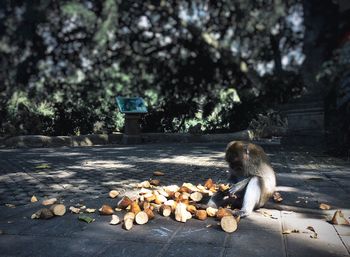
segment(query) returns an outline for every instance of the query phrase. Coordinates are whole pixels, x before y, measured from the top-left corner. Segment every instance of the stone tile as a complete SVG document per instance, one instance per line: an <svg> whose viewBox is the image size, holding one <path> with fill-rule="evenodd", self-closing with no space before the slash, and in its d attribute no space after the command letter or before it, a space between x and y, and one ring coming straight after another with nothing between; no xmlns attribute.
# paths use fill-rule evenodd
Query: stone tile
<svg viewBox="0 0 350 257"><path fill-rule="evenodd" d="M296 233L286 234L285 237L287 245L287 251L290 256L305 256L305 252L309 256L343 256L347 255L347 251L339 237L333 226L327 222L325 216L300 214L292 213L294 214L283 214L282 211L283 221L283 230L292 229L290 230L296 229L301 233ZM307 229L309 226L313 227L317 234L317 239L311 238L314 233Z"/></svg>
<svg viewBox="0 0 350 257"><path fill-rule="evenodd" d="M204 257L221 256L221 254L224 250L224 248L220 247L211 246L200 244L196 244L188 242L186 243L178 243L170 244L169 248L160 256L182 257L180 256L199 256Z"/></svg>
<svg viewBox="0 0 350 257"><path fill-rule="evenodd" d="M227 250L225 256L235 257L244 256L264 256L275 257L286 256L284 249L283 238L280 232L276 231L260 230L256 229L254 232L247 230L238 230L233 233L228 235L228 239L226 244Z"/></svg>

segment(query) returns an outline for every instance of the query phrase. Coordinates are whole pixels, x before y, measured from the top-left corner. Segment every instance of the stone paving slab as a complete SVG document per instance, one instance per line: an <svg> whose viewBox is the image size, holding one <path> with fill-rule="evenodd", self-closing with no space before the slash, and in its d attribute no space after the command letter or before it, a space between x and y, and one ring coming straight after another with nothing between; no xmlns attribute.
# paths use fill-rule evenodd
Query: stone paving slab
<svg viewBox="0 0 350 257"><path fill-rule="evenodd" d="M327 222L336 209L342 209L346 217L350 218L350 204L349 199L350 163L309 149L287 149L281 146L264 146L270 158L277 175L278 189L284 199L280 205L269 201L266 207L241 220L237 231L229 235L220 229L216 220L210 219L205 221L191 220L184 224L158 215L146 225L142 226L135 225L131 231L123 230L120 225L114 226L109 225L110 216L89 215L97 220L90 224L78 221L77 215L69 213L62 217L58 217L48 220L31 220L29 216L41 207L41 202L30 203L30 197L35 194L40 201L48 197L58 197L67 207L80 203L90 208L98 208L105 203L115 206L118 200L106 197L111 189L117 189L128 195L134 191L134 184L151 178L154 171L159 170L164 172L165 176L159 177L164 185L175 184L181 185L183 182L202 183L210 177L217 181L224 181L227 175L224 159L225 144L156 144L152 145L78 148L12 149L0 149L0 256L177 256L349 256L350 234L350 226L334 226ZM332 210L324 211L317 208L321 202L331 204ZM318 239L310 238L311 232L306 229L311 225L318 234ZM282 234L286 229L298 229L301 233ZM15 204L15 208L6 207L5 204Z"/></svg>

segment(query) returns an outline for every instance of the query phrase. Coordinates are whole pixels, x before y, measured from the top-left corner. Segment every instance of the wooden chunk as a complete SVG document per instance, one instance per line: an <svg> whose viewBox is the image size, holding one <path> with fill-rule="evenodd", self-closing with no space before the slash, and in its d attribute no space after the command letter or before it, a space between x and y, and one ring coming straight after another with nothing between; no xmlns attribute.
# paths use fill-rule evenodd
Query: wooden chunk
<svg viewBox="0 0 350 257"><path fill-rule="evenodd" d="M206 187L208 189L212 188L214 185L214 183L212 179L211 178L207 179L207 180L204 185L204 187Z"/></svg>
<svg viewBox="0 0 350 257"><path fill-rule="evenodd" d="M218 209L210 207L209 206L206 210L208 216L213 217L215 217L218 211Z"/></svg>
<svg viewBox="0 0 350 257"><path fill-rule="evenodd" d="M65 205L61 204L55 204L51 206L50 209L52 213L56 216L62 216L66 213L66 209Z"/></svg>
<svg viewBox="0 0 350 257"><path fill-rule="evenodd" d="M237 230L237 224L236 219L232 216L225 216L221 218L220 225L223 230L228 233L231 233Z"/></svg>
<svg viewBox="0 0 350 257"><path fill-rule="evenodd" d="M152 179L151 181L150 179L150 184L154 186L159 186L160 184L160 180L156 179Z"/></svg>
<svg viewBox="0 0 350 257"><path fill-rule="evenodd" d="M319 206L319 208L323 210L327 210L331 209L331 206L327 204L323 203L322 202Z"/></svg>
<svg viewBox="0 0 350 257"><path fill-rule="evenodd" d="M219 190L222 192L227 191L230 187L230 185L228 184L220 184L219 186Z"/></svg>
<svg viewBox="0 0 350 257"><path fill-rule="evenodd" d="M57 202L57 198L49 198L51 199L47 199L43 201L42 200L42 205L46 206L49 205L55 204Z"/></svg>
<svg viewBox="0 0 350 257"><path fill-rule="evenodd" d="M202 200L203 196L200 192L193 192L190 196L190 197L193 201L198 202Z"/></svg>
<svg viewBox="0 0 350 257"><path fill-rule="evenodd" d="M200 191L199 190L197 187L190 183L183 183L182 187L186 187L192 192Z"/></svg>
<svg viewBox="0 0 350 257"><path fill-rule="evenodd" d="M135 214L132 212L127 212L124 216L123 220L124 218L124 222L126 219L130 219L134 220L135 218Z"/></svg>
<svg viewBox="0 0 350 257"><path fill-rule="evenodd" d="M109 193L109 197L113 199L117 197L120 193L119 191L115 190L111 190Z"/></svg>
<svg viewBox="0 0 350 257"><path fill-rule="evenodd" d="M123 209L125 209L132 204L132 200L127 196L124 196L118 203L118 205L117 203L118 208Z"/></svg>
<svg viewBox="0 0 350 257"><path fill-rule="evenodd" d="M186 205L182 203L178 203L175 210L175 219L180 222L186 222L187 220L192 218L192 217L191 213L186 210Z"/></svg>
<svg viewBox="0 0 350 257"><path fill-rule="evenodd" d="M133 201L131 205L130 211L132 212L136 215L137 213L141 212L141 209L139 205L136 201Z"/></svg>
<svg viewBox="0 0 350 257"><path fill-rule="evenodd" d="M189 193L193 192L187 187L183 186L181 186L179 190L180 193L185 193L183 192Z"/></svg>
<svg viewBox="0 0 350 257"><path fill-rule="evenodd" d="M44 209L41 209L34 213L31 217L33 219L49 219L53 217L55 215L51 212L52 211L46 208L42 208Z"/></svg>
<svg viewBox="0 0 350 257"><path fill-rule="evenodd" d="M114 212L112 207L106 204L104 204L99 210L100 214L103 215L112 215Z"/></svg>
<svg viewBox="0 0 350 257"><path fill-rule="evenodd" d="M140 225L146 224L147 223L149 219L147 213L143 211L138 212L135 216L135 222Z"/></svg>
<svg viewBox="0 0 350 257"><path fill-rule="evenodd" d="M233 216L231 212L227 209L220 207L217 212L216 214L216 218L220 220L225 216Z"/></svg>
<svg viewBox="0 0 350 257"><path fill-rule="evenodd" d="M341 210L337 210L334 214L332 220L330 221L332 224L339 225L350 225L349 221L344 217L344 215Z"/></svg>
<svg viewBox="0 0 350 257"><path fill-rule="evenodd" d="M156 171L152 173L154 174L152 175L157 176L163 176L166 174L160 171Z"/></svg>
<svg viewBox="0 0 350 257"><path fill-rule="evenodd" d="M162 204L164 205L161 205L159 209L159 213L163 216L167 217L171 215L172 211L172 208L168 205Z"/></svg>
<svg viewBox="0 0 350 257"><path fill-rule="evenodd" d="M207 219L207 214L206 210L197 210L195 213L195 217L200 220L204 220Z"/></svg>
<svg viewBox="0 0 350 257"><path fill-rule="evenodd" d="M37 197L34 195L31 197L31 202L33 203L38 201Z"/></svg>
<svg viewBox="0 0 350 257"><path fill-rule="evenodd" d="M187 208L187 212L188 210L191 214L195 214L197 210L197 208L193 205L188 205Z"/></svg>
<svg viewBox="0 0 350 257"><path fill-rule="evenodd" d="M72 205L69 209L72 213L79 214L80 212L80 208L77 208L73 206Z"/></svg>
<svg viewBox="0 0 350 257"><path fill-rule="evenodd" d="M138 184L137 185L138 188L150 188L151 186L150 182L148 181L144 181Z"/></svg>
<svg viewBox="0 0 350 257"><path fill-rule="evenodd" d="M113 213L112 218L110 222L111 225L116 225L120 223L120 219L117 215L114 214Z"/></svg>
<svg viewBox="0 0 350 257"><path fill-rule="evenodd" d="M149 220L153 219L155 216L153 212L150 208L146 208L145 210L144 208L144 211L147 215Z"/></svg>
<svg viewBox="0 0 350 257"><path fill-rule="evenodd" d="M161 204L167 201L167 198L165 196L158 194L159 195L155 195L155 200L153 201L157 204Z"/></svg>

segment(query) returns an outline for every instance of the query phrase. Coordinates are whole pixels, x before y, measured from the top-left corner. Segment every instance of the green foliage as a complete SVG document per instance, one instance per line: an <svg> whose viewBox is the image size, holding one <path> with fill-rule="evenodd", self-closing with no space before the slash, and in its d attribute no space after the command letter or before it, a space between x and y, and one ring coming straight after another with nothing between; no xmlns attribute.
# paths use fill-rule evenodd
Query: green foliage
<svg viewBox="0 0 350 257"><path fill-rule="evenodd" d="M238 1L150 1L90 0L44 1L40 2L4 0L0 8L0 63L3 68L0 72L0 133L6 135L38 133L52 135L67 135L121 131L123 127L123 115L116 109L115 96L142 96L148 104L149 110L142 123L145 132L176 132L183 131L204 132L230 131L246 128L256 114L284 101L287 97L299 94L300 85L293 86L293 82L298 79L297 72L282 72L277 67L266 71L268 75L262 76L257 67L279 59L285 54L300 47L300 34L294 33L285 17L293 7L300 5L298 0ZM291 62L286 69L297 71L299 67Z"/></svg>

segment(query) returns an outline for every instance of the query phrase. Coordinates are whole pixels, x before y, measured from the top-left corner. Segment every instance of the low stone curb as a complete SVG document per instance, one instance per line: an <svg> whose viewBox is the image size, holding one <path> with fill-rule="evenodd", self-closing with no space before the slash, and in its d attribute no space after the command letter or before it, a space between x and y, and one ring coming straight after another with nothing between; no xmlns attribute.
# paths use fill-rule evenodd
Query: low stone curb
<svg viewBox="0 0 350 257"><path fill-rule="evenodd" d="M61 147L63 146L72 147L93 146L102 145L125 144L123 137L126 137L121 132L116 134L99 134L75 136L48 136L36 135L18 136L7 138L0 138L0 147L17 148L28 148L51 147ZM248 141L252 140L252 132L248 130L238 132L222 134L199 134L177 133L144 133L140 135L139 143L205 143L228 142L234 140L244 140Z"/></svg>

